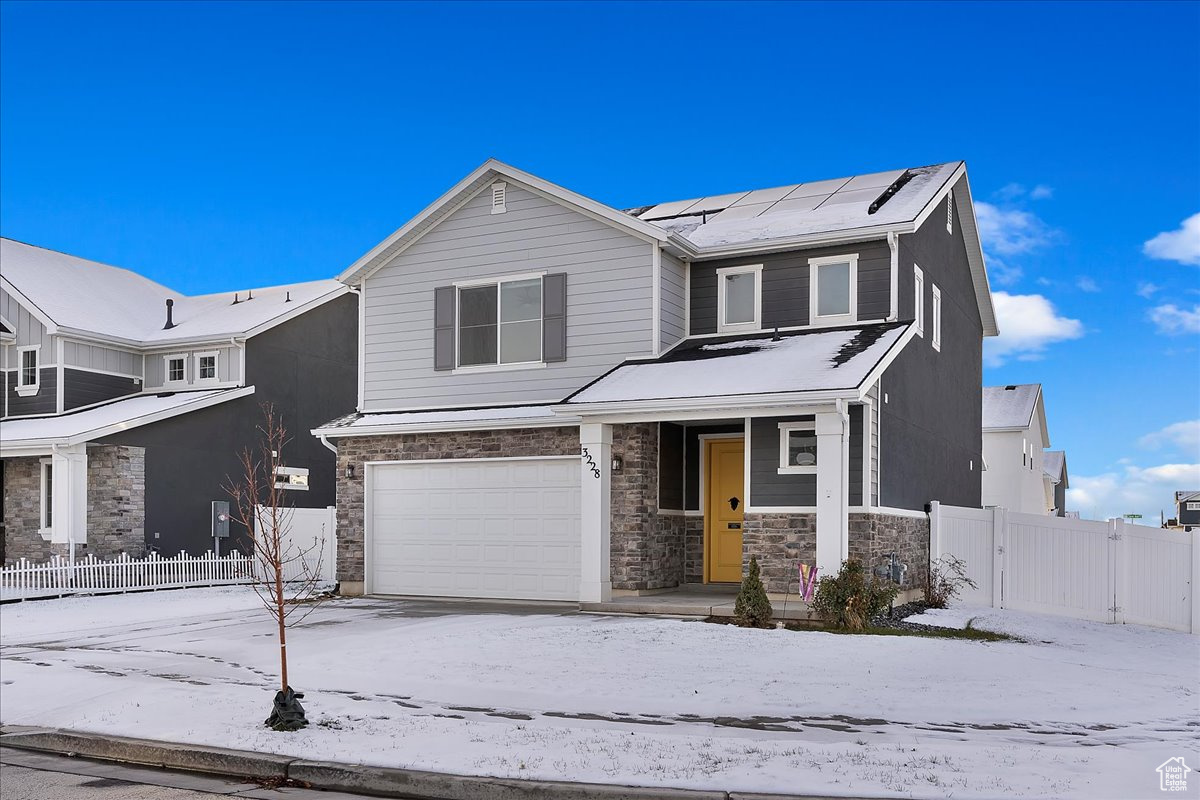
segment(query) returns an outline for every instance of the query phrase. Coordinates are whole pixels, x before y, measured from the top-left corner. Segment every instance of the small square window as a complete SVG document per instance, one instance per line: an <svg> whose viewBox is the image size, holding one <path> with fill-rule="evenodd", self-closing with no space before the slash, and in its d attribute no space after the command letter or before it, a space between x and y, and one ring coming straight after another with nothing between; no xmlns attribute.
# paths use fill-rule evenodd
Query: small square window
<svg viewBox="0 0 1200 800"><path fill-rule="evenodd" d="M857 253L844 256L826 257L809 259L810 301L810 323L823 325L840 324L857 321Z"/></svg>
<svg viewBox="0 0 1200 800"><path fill-rule="evenodd" d="M816 472L818 456L817 441L814 424L809 421L799 423L780 423L780 459L778 472L806 474Z"/></svg>
<svg viewBox="0 0 1200 800"><path fill-rule="evenodd" d="M762 264L717 269L718 293L718 332L732 332L758 330L761 324L761 278Z"/></svg>
<svg viewBox="0 0 1200 800"><path fill-rule="evenodd" d="M217 367L218 355L214 351L213 353L201 353L197 355L197 381L210 381L215 382L218 378Z"/></svg>
<svg viewBox="0 0 1200 800"><path fill-rule="evenodd" d="M186 358L183 356L173 356L166 359L166 383L177 383L184 382L186 378Z"/></svg>

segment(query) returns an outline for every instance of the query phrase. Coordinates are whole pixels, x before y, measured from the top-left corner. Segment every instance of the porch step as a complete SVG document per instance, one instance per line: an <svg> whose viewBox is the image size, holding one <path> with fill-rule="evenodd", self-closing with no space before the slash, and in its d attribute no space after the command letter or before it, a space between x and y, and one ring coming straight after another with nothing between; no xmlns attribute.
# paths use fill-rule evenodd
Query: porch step
<svg viewBox="0 0 1200 800"><path fill-rule="evenodd" d="M727 594L723 595L707 591L692 593L677 592L655 595L618 597L604 603L581 603L581 611L592 612L702 617L732 617L734 613L735 597ZM793 600L785 605L773 602L774 616L776 620L796 620L801 621L815 619L814 615L805 603Z"/></svg>

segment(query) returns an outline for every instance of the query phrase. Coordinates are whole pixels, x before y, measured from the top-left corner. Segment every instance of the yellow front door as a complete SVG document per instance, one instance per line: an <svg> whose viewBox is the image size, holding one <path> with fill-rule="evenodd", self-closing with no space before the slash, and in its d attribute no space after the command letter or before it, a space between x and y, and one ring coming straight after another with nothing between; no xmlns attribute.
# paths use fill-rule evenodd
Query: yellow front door
<svg viewBox="0 0 1200 800"><path fill-rule="evenodd" d="M707 442L706 507L705 515L706 529L706 581L711 582L740 582L742 578L742 555L743 541L742 530L744 506L744 440L720 439Z"/></svg>

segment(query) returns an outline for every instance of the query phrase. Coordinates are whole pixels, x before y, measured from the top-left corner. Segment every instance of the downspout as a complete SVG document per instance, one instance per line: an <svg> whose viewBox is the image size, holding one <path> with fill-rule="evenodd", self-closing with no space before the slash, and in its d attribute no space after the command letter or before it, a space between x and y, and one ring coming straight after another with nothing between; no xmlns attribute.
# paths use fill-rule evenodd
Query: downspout
<svg viewBox="0 0 1200 800"><path fill-rule="evenodd" d="M326 435L319 435L318 438L322 445L323 445L332 452L336 455L338 454L337 446L330 444Z"/></svg>
<svg viewBox="0 0 1200 800"><path fill-rule="evenodd" d="M840 555L844 562L849 556L848 548L849 534L849 479L848 481L850 447L849 443L850 433L849 417L845 401L839 397L835 402L835 408L841 422L842 430L841 444L842 448L842 457L841 461L843 468L840 472L839 478L841 489L841 515L844 521L844 535L841 542L847 549Z"/></svg>
<svg viewBox="0 0 1200 800"><path fill-rule="evenodd" d="M894 231L888 231L887 240L890 251L890 313L886 321L891 322L898 320L898 277L899 267L898 238Z"/></svg>

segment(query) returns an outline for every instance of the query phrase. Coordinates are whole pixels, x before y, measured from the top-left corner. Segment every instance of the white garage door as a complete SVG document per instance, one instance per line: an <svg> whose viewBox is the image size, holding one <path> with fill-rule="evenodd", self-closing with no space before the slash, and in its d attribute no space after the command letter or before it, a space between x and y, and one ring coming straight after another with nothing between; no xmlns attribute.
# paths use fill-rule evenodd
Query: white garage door
<svg viewBox="0 0 1200 800"><path fill-rule="evenodd" d="M370 548L371 593L390 594L523 599L578 600L580 565L580 462L578 457L534 459L482 459L447 462L414 462L371 466L371 524L367 543Z"/></svg>

